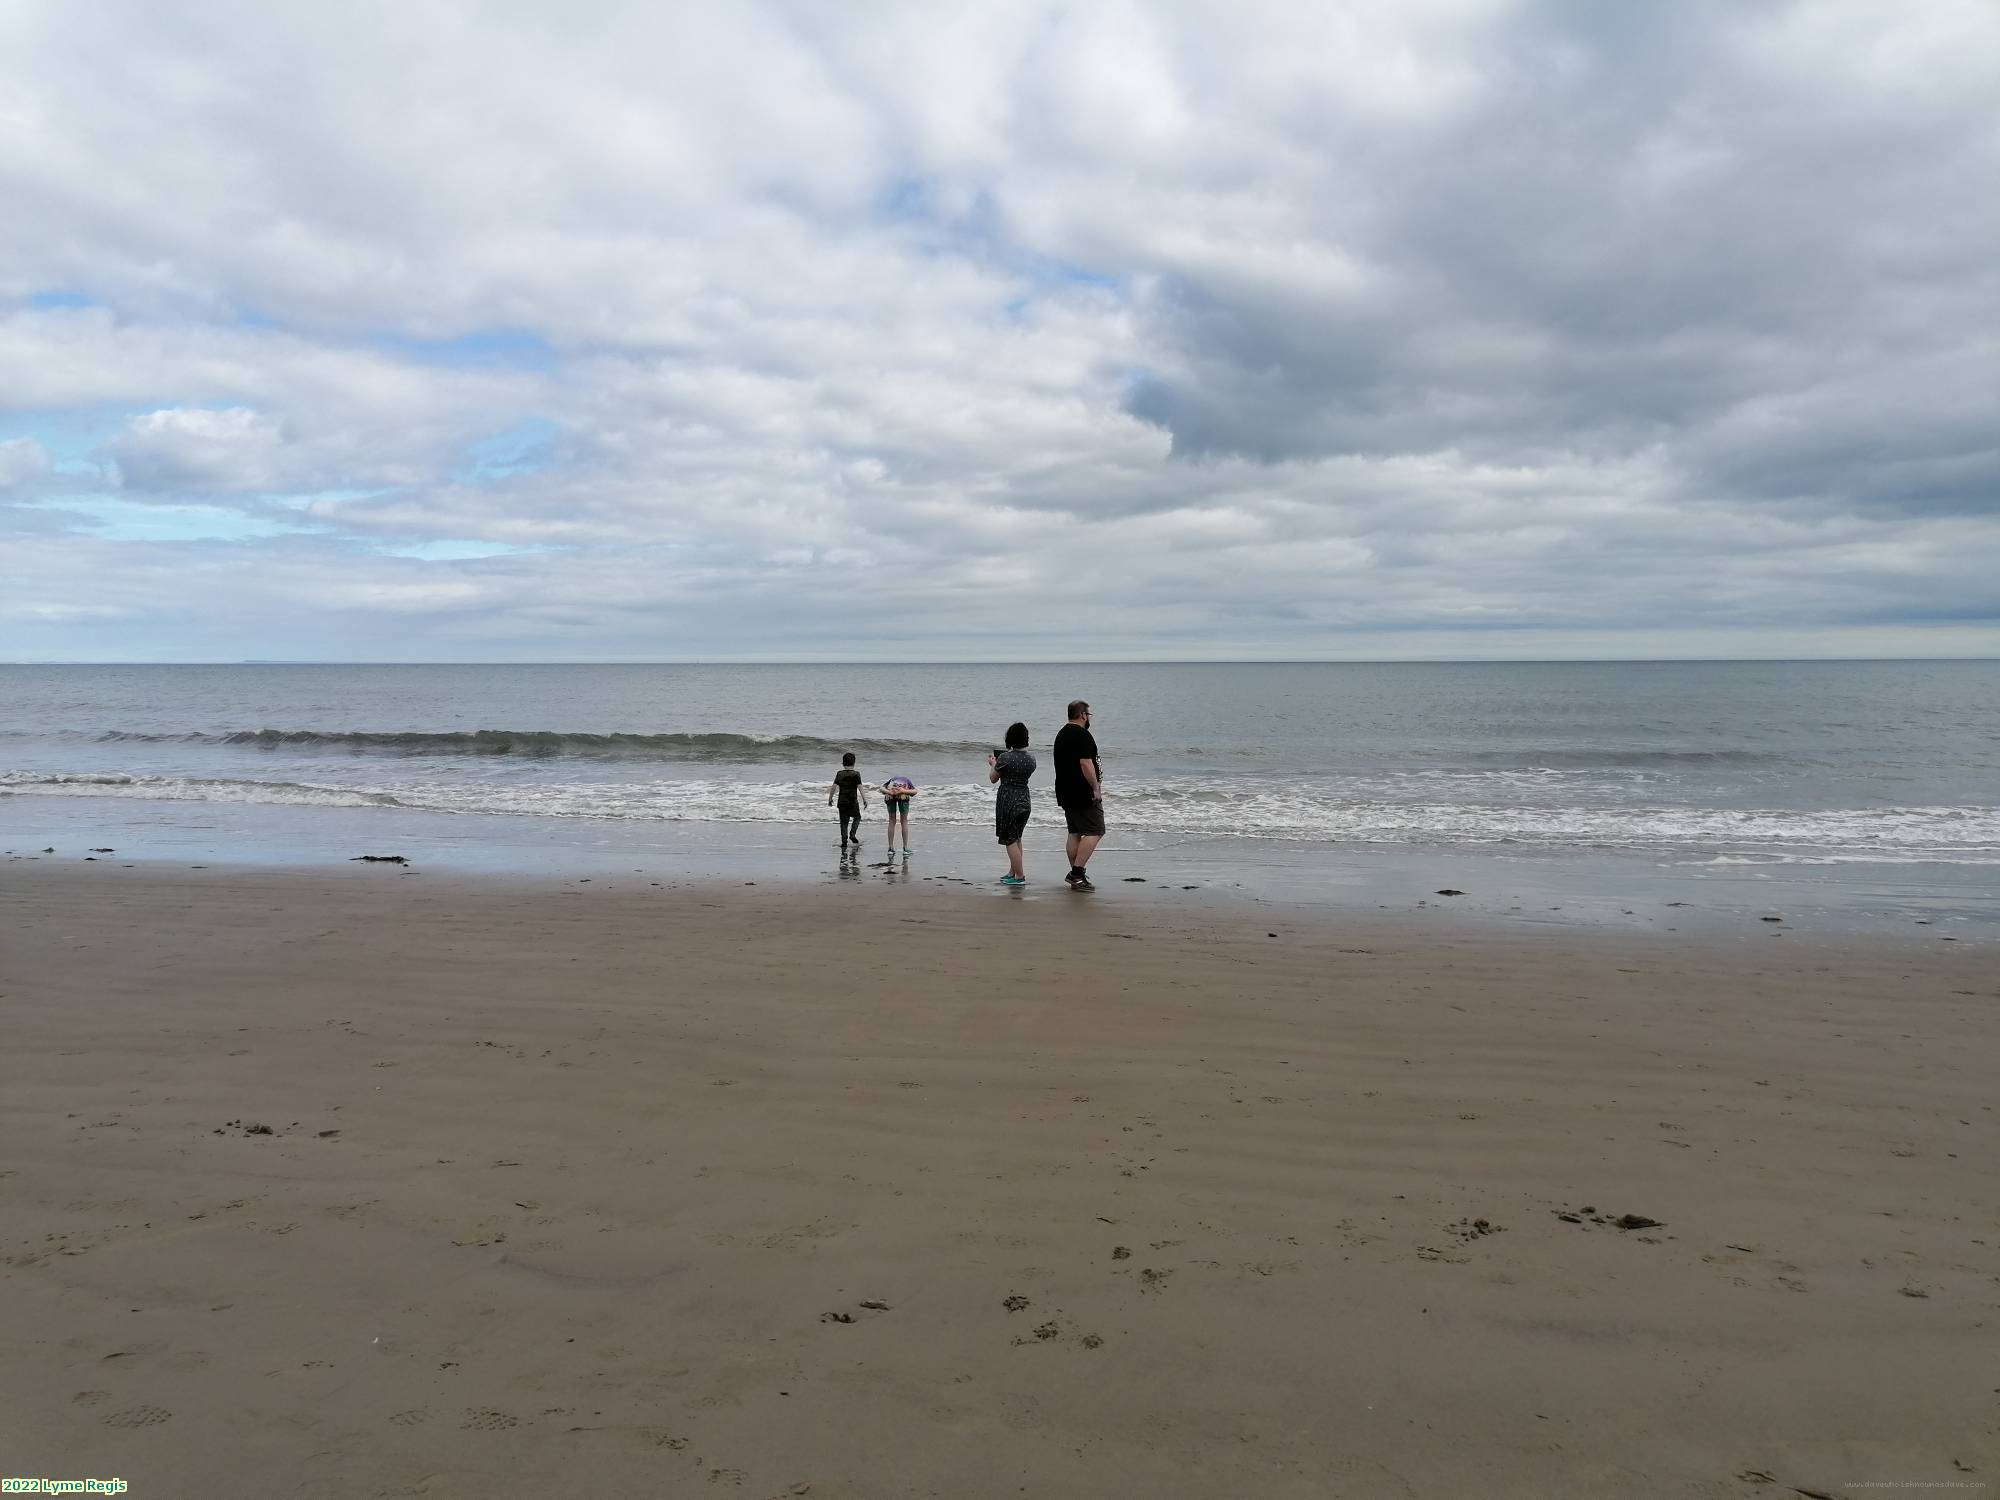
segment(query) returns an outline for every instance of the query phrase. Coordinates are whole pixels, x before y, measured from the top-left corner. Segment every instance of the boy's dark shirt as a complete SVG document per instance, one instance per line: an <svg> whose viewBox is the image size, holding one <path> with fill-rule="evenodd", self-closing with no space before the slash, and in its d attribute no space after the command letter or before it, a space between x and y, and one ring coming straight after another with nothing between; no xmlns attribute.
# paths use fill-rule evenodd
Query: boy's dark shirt
<svg viewBox="0 0 2000 1500"><path fill-rule="evenodd" d="M1090 803L1093 799L1092 787L1081 772L1080 761L1088 759L1095 765L1099 751L1091 732L1079 725L1066 723L1056 734L1053 749L1055 776L1055 795L1059 805L1068 806Z"/></svg>
<svg viewBox="0 0 2000 1500"><path fill-rule="evenodd" d="M851 806L858 809L860 789L862 784L861 774L855 768L845 767L837 772L834 779L838 792L839 807L846 808Z"/></svg>

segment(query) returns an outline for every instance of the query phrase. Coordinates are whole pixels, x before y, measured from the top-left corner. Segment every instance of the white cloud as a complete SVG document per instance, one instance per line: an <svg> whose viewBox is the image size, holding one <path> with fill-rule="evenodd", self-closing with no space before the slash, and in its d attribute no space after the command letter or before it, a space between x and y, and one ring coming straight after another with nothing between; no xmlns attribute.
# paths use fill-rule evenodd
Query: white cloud
<svg viewBox="0 0 2000 1500"><path fill-rule="evenodd" d="M880 6L867 15L788 4L553 12L472 4L336 10L15 5L0 22L0 494L53 482L45 431L88 429L132 498L281 510L324 536L181 546L54 532L44 511L0 511L45 568L38 598L78 605L130 584L122 614L195 649L221 629L362 640L372 611L450 650L534 653L539 630L569 654L817 651L830 638L876 653L989 652L996 614L1026 655L1081 638L1134 652L1368 653L1392 632L1737 632L1739 642L1856 622L2000 620L2000 592L1968 559L2000 553L2000 451L1991 439L2000 209L1966 188L1999 166L2000 17L1976 0L1631 8L1442 0L1406 6ZM520 452L489 465L480 446L520 431ZM481 542L540 550L464 561ZM53 615L28 650L65 645Z"/></svg>
<svg viewBox="0 0 2000 1500"><path fill-rule="evenodd" d="M32 439L20 438L0 441L0 496L27 492L34 483L46 478L52 466L50 458L43 445Z"/></svg>
<svg viewBox="0 0 2000 1500"><path fill-rule="evenodd" d="M134 418L110 448L126 490L237 494L271 489L278 481L283 438L275 423L251 409L236 407L221 409L176 409L156 411Z"/></svg>

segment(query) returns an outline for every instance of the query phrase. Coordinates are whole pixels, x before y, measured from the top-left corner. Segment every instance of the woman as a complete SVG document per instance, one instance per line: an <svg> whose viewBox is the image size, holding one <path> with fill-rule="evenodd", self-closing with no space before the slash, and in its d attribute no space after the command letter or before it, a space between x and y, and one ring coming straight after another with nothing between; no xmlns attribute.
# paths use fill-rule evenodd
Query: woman
<svg viewBox="0 0 2000 1500"><path fill-rule="evenodd" d="M1007 849L1010 869L999 883L1013 887L1024 886L1022 836L1031 812L1031 796L1028 784L1037 767L1035 757L1026 749L1030 735L1024 723L1016 722L1006 730L1005 749L997 754L989 753L989 783L998 783L995 808L997 841Z"/></svg>

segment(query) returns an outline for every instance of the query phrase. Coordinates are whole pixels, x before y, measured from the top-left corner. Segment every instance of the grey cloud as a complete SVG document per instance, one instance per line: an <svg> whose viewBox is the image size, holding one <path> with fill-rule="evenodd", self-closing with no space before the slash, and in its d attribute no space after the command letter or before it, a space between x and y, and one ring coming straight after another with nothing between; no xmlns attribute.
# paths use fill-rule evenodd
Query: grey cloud
<svg viewBox="0 0 2000 1500"><path fill-rule="evenodd" d="M1809 395L1830 369L1845 369L1851 407L1963 403L1963 385L1928 378L2000 311L1989 259L1999 225L1990 196L1964 191L2000 166L1985 102L2000 79L2000 26L1971 7L1928 7L1930 56L1904 60L1888 84L1881 50L1897 46L1904 19L1881 12L1859 27L1836 6L1621 8L1540 7L1506 38L1487 99L1446 130L1387 142L1368 209L1311 208L1311 177L1269 185L1300 204L1294 229L1378 267L1385 291L1358 309L1157 255L1164 289L1152 308L1177 365L1134 386L1128 409L1170 431L1179 456L1241 453L1264 459L1451 450L1505 460L1555 451L1630 452L1657 442L1682 447L1705 482L1741 478L1748 494L1814 494L1831 504L1878 503L1893 489L1914 509L1948 509L1990 495L1988 444L1967 424L1931 420L1880 431L1861 474L1793 439L1745 454L1742 433L1709 435L1758 402ZM1794 53L1818 32L1857 49L1805 71ZM1991 348L1970 361L1983 400L1995 395ZM1489 359L1475 346L1480 328L1519 332ZM1705 444L1739 450L1729 466L1700 462Z"/></svg>
<svg viewBox="0 0 2000 1500"><path fill-rule="evenodd" d="M278 458L284 440L276 424L255 411L237 407L221 409L177 409L157 411L134 418L108 449L128 490L234 494L272 489L278 479Z"/></svg>

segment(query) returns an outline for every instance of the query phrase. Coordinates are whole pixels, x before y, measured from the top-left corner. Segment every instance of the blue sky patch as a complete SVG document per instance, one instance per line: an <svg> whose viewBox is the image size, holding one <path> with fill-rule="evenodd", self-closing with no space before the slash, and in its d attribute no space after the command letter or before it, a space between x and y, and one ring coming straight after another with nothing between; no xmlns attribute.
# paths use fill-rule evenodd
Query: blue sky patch
<svg viewBox="0 0 2000 1500"><path fill-rule="evenodd" d="M522 420L490 437L469 445L465 450L464 461L453 476L459 483L474 483L539 471L551 465L555 440L562 432L557 423L545 418L536 417Z"/></svg>
<svg viewBox="0 0 2000 1500"><path fill-rule="evenodd" d="M0 441L25 437L39 443L49 454L60 472L96 472L98 452L123 430L133 417L158 409L154 406L107 406L78 407L66 411L26 414L0 419Z"/></svg>
<svg viewBox="0 0 2000 1500"><path fill-rule="evenodd" d="M557 352L549 342L537 334L523 330L495 329L477 331L445 339L424 339L403 335L380 335L373 342L382 349L420 363L459 368L468 367L548 372L557 364Z"/></svg>
<svg viewBox="0 0 2000 1500"><path fill-rule="evenodd" d="M440 539L431 541L400 543L379 542L372 544L372 550L384 555L428 561L462 561L544 550L539 548L497 542L473 540Z"/></svg>
<svg viewBox="0 0 2000 1500"><path fill-rule="evenodd" d="M64 289L47 289L31 293L27 299L28 306L35 311L87 308L104 305L96 299L80 292Z"/></svg>
<svg viewBox="0 0 2000 1500"><path fill-rule="evenodd" d="M321 528L303 525L280 518L209 505L160 505L135 503L107 496L87 496L45 503L36 508L76 515L85 521L90 534L102 540L145 542L236 542L315 533Z"/></svg>

